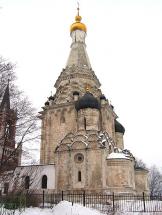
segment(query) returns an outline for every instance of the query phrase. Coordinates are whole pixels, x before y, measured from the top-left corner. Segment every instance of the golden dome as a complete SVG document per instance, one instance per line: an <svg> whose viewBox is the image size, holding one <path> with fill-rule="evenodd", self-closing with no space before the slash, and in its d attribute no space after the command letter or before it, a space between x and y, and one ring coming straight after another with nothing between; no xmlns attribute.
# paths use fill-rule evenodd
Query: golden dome
<svg viewBox="0 0 162 215"><path fill-rule="evenodd" d="M82 17L78 15L75 17L75 21L78 22L80 22L82 19Z"/></svg>
<svg viewBox="0 0 162 215"><path fill-rule="evenodd" d="M79 15L79 11L78 14L75 18L75 21L77 21L73 23L70 28L70 32L72 32L76 30L81 30L85 32L87 32L87 29L85 24L83 23L81 23L81 19L83 18Z"/></svg>

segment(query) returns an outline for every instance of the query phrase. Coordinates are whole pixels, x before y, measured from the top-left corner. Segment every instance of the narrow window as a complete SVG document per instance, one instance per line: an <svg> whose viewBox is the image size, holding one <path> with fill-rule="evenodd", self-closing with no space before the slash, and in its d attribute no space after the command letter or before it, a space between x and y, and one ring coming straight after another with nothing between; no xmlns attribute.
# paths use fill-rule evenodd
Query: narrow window
<svg viewBox="0 0 162 215"><path fill-rule="evenodd" d="M63 115L60 120L61 123L65 123L65 117Z"/></svg>
<svg viewBox="0 0 162 215"><path fill-rule="evenodd" d="M29 189L30 182L30 178L31 177L27 176L25 178L25 189Z"/></svg>
<svg viewBox="0 0 162 215"><path fill-rule="evenodd" d="M4 194L8 194L9 183L5 183L4 186Z"/></svg>
<svg viewBox="0 0 162 215"><path fill-rule="evenodd" d="M45 175L43 175L42 180L42 189L47 189L47 176Z"/></svg>
<svg viewBox="0 0 162 215"><path fill-rule="evenodd" d="M86 131L86 118L84 118L84 127Z"/></svg>
<svg viewBox="0 0 162 215"><path fill-rule="evenodd" d="M81 182L81 171L78 171L78 182Z"/></svg>
<svg viewBox="0 0 162 215"><path fill-rule="evenodd" d="M60 119L60 123L65 123L65 118L63 110L61 113Z"/></svg>

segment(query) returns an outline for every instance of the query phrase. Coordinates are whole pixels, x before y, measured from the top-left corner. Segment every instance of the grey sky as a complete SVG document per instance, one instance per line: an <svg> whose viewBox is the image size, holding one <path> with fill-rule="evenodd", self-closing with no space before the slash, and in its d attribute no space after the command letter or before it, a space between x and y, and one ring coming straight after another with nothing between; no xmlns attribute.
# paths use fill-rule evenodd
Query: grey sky
<svg viewBox="0 0 162 215"><path fill-rule="evenodd" d="M125 144L126 148L130 149L134 155L144 160L149 165L154 163L161 167L162 161L162 142L161 138L162 134L161 130L162 110L162 100L161 96L162 88L161 79L162 67L162 0L110 0L80 0L80 13L83 17L82 21L87 25L87 37L86 41L88 54L93 68L102 85L101 88L106 97L110 100L114 106L120 122L126 127L125 140ZM71 39L69 33L69 26L74 20L76 13L76 1L72 0L0 0L0 24L1 28L0 41L0 55L17 63L17 73L19 86L24 90L36 107L40 110L51 90L55 92L53 86L62 69L66 63L70 49Z"/></svg>

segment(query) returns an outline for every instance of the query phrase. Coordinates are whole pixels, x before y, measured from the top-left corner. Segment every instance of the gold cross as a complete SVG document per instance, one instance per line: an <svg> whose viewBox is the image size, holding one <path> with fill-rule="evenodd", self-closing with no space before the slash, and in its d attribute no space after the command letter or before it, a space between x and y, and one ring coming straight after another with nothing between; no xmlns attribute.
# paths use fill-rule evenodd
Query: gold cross
<svg viewBox="0 0 162 215"><path fill-rule="evenodd" d="M86 92L90 92L91 86L88 84L86 84L85 87Z"/></svg>

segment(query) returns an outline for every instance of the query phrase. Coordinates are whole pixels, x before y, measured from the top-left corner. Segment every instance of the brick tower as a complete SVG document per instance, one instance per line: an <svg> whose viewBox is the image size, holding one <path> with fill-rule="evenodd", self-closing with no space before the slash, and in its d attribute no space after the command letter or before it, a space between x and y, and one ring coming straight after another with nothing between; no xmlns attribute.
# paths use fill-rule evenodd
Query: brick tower
<svg viewBox="0 0 162 215"><path fill-rule="evenodd" d="M15 142L16 126L17 116L16 111L10 108L10 99L9 86L9 82L6 88L0 107L0 165L1 171L11 170L15 168L18 164L18 160L19 154L15 149Z"/></svg>

